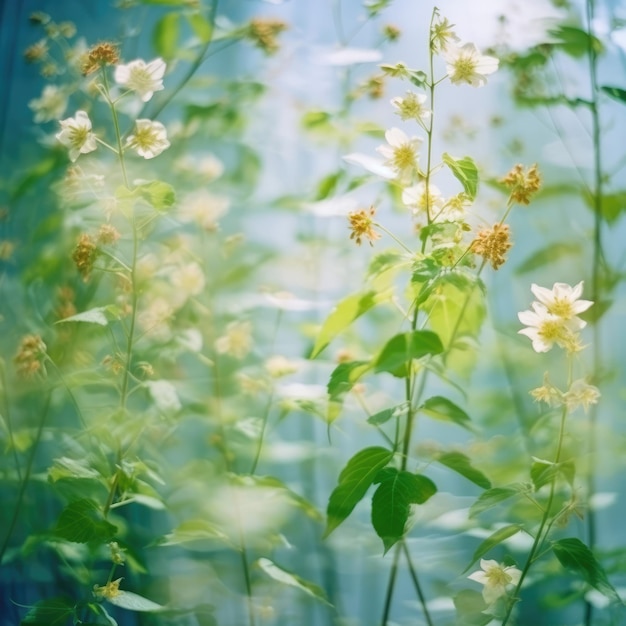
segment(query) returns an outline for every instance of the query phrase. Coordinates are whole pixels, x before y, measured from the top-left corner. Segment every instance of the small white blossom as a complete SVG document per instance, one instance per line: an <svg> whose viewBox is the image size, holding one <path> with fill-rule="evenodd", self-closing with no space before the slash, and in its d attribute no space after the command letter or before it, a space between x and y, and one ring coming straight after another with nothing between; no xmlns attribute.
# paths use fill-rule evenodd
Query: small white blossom
<svg viewBox="0 0 626 626"><path fill-rule="evenodd" d="M428 97L424 94L418 94L408 90L405 97L396 97L391 100L391 104L396 109L395 113L399 115L402 120L407 120L412 119L426 123L431 115L431 111L423 106Z"/></svg>
<svg viewBox="0 0 626 626"><path fill-rule="evenodd" d="M57 140L69 149L69 157L72 162L75 162L79 155L95 151L97 146L95 136L91 130L92 124L86 112L78 110L73 118L68 118L59 122L61 127L61 131L55 135Z"/></svg>
<svg viewBox="0 0 626 626"><path fill-rule="evenodd" d="M150 100L155 92L163 89L163 78L166 68L166 64L160 57L147 63L140 59L134 60L127 64L117 65L114 74L114 79L116 83L138 93L142 101L146 102Z"/></svg>
<svg viewBox="0 0 626 626"><path fill-rule="evenodd" d="M583 289L583 280L573 287L565 283L555 283L551 290L532 283L531 290L540 303L545 306L549 313L560 317L565 320L575 321L579 329L585 328L586 322L578 318L577 315L585 311L592 306L593 302L580 299Z"/></svg>
<svg viewBox="0 0 626 626"><path fill-rule="evenodd" d="M417 168L418 148L423 139L416 137L409 138L401 129L395 127L386 131L385 136L388 144L379 146L377 150L386 160L385 164L394 170L398 177L403 178L410 174Z"/></svg>
<svg viewBox="0 0 626 626"><path fill-rule="evenodd" d="M439 189L433 184L428 186L428 197L426 193L426 185L423 180L417 184L410 187L405 188L402 193L402 202L407 206L413 208L415 214L427 212L427 207L430 218L434 220L442 211L444 204L444 200Z"/></svg>
<svg viewBox="0 0 626 626"><path fill-rule="evenodd" d="M167 138L167 133L165 127L159 122L146 119L137 119L135 125L135 132L127 138L126 146L135 150L139 156L149 159L156 157L169 147L170 143Z"/></svg>
<svg viewBox="0 0 626 626"><path fill-rule="evenodd" d="M157 380L155 381L149 381L143 384L148 388L150 395L156 406L162 412L168 414L177 413L182 407L177 391L173 384L166 380Z"/></svg>
<svg viewBox="0 0 626 626"><path fill-rule="evenodd" d="M250 322L246 321L236 321L228 324L226 330L226 334L218 338L215 343L215 349L220 354L227 354L235 358L240 359L244 358L249 352L252 346L252 338L251 334L252 328Z"/></svg>
<svg viewBox="0 0 626 626"><path fill-rule="evenodd" d="M194 262L175 269L171 274L170 279L172 284L176 289L176 295L175 300L182 304L190 297L199 295L203 290L206 284L204 273L198 263Z"/></svg>
<svg viewBox="0 0 626 626"><path fill-rule="evenodd" d="M28 104L29 108L35 113L34 118L34 123L43 123L53 120L57 120L64 114L67 107L68 99L66 93L61 89L54 85L46 85L44 88L40 97L31 100Z"/></svg>
<svg viewBox="0 0 626 626"><path fill-rule="evenodd" d="M229 200L224 197L211 194L202 190L191 194L185 197L180 204L179 218L183 222L196 224L206 231L215 231L218 227L218 220L227 212L229 205Z"/></svg>
<svg viewBox="0 0 626 626"><path fill-rule="evenodd" d="M578 379L573 382L569 390L565 393L563 397L568 410L572 412L581 405L586 413L591 404L597 404L600 397L600 393L597 387L589 384L583 379Z"/></svg>
<svg viewBox="0 0 626 626"><path fill-rule="evenodd" d="M494 57L482 55L473 43L467 43L462 46L449 46L446 50L443 55L447 65L447 73L450 79L451 83L456 84L467 83L475 87L483 86L487 83L486 75L491 74L498 70L499 61Z"/></svg>
<svg viewBox="0 0 626 626"><path fill-rule="evenodd" d="M566 320L556 315L549 313L545 306L537 302L532 302L533 311L529 310L518 313L519 321L529 327L517 331L531 339L533 349L537 352L547 352L556 344L572 352L576 351L579 346L577 331L581 328L572 320Z"/></svg>
<svg viewBox="0 0 626 626"><path fill-rule="evenodd" d="M480 564L482 571L477 571L469 575L468 578L481 584L484 585L482 593L484 601L487 605L491 605L496 602L499 598L507 594L507 587L518 584L520 580L522 572L518 569L512 566L504 567L494 560L489 560L481 559Z"/></svg>

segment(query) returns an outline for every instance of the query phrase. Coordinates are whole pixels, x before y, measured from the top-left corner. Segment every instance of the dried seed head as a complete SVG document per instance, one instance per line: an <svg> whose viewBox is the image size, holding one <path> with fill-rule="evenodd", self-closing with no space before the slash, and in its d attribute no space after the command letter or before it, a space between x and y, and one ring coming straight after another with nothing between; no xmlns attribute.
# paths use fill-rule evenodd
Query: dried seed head
<svg viewBox="0 0 626 626"><path fill-rule="evenodd" d="M357 245L361 245L363 236L367 238L372 246L374 241L381 238L381 235L374 230L375 223L373 219L375 212L373 205L368 211L363 209L358 211L348 213L348 218L350 223L349 227L351 231L350 239L354 239Z"/></svg>
<svg viewBox="0 0 626 626"><path fill-rule="evenodd" d="M102 224L99 229L96 240L98 245L110 245L115 244L120 237L119 231L113 226L109 224Z"/></svg>
<svg viewBox="0 0 626 626"><path fill-rule="evenodd" d="M72 258L75 263L77 268L84 280L88 279L98 254L97 246L93 239L90 235L83 233L80 237L72 255Z"/></svg>
<svg viewBox="0 0 626 626"><path fill-rule="evenodd" d="M269 18L255 18L250 21L247 37L251 41L264 52L269 55L273 54L278 51L279 47L277 38L279 34L287 29L289 25L281 20Z"/></svg>
<svg viewBox="0 0 626 626"><path fill-rule="evenodd" d="M504 184L510 189L510 193L511 199L520 204L528 205L532 196L541 188L541 180L537 166L535 163L525 171L521 164L516 164L510 171L501 181Z"/></svg>
<svg viewBox="0 0 626 626"><path fill-rule="evenodd" d="M486 260L491 262L493 268L497 270L506 260L504 256L512 246L510 239L510 233L509 226L505 224L496 224L491 228L480 231L471 245L472 251L481 256Z"/></svg>
<svg viewBox="0 0 626 626"><path fill-rule="evenodd" d="M14 362L19 376L25 378L30 378L43 369L43 361L46 354L47 347L39 335L33 334L24 336L21 341L17 352L14 358Z"/></svg>
<svg viewBox="0 0 626 626"><path fill-rule="evenodd" d="M117 64L120 61L117 46L109 42L102 42L92 47L85 55L81 64L81 72L86 76L98 70L104 66Z"/></svg>

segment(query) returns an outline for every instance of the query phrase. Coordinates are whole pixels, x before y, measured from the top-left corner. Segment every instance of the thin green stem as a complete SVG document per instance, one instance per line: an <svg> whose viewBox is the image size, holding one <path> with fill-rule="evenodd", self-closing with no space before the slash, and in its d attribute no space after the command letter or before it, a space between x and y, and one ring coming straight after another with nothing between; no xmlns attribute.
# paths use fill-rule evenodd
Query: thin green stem
<svg viewBox="0 0 626 626"><path fill-rule="evenodd" d="M390 231L385 227L381 224L377 222L373 222L375 226L384 232L393 239L407 252L411 255L414 255L414 251L413 251L399 239Z"/></svg>
<svg viewBox="0 0 626 626"><path fill-rule="evenodd" d="M397 576L399 560L402 549L400 542L395 547L391 569L385 597L382 619L381 620L381 626L386 626L387 624L390 612L394 589Z"/></svg>
<svg viewBox="0 0 626 626"><path fill-rule="evenodd" d="M18 456L13 433L11 409L8 394L8 388L6 376L6 372L4 360L0 359L0 378L2 385L2 395L4 407L4 413L8 434L8 436L14 460L18 480L21 481L22 479L21 469Z"/></svg>
<svg viewBox="0 0 626 626"><path fill-rule="evenodd" d="M414 585L428 626L433 626L433 622L429 613L425 596L422 589L418 578L417 573L412 561L411 556L406 543L402 540L402 547L404 551L408 566L410 575Z"/></svg>
<svg viewBox="0 0 626 626"><path fill-rule="evenodd" d="M117 152L124 183L125 187L130 189L124 158L124 151L122 143L122 137L120 129L119 120L116 108L114 104L110 99L108 81L105 68L103 68L102 73L106 99L110 107L116 140L117 146Z"/></svg>

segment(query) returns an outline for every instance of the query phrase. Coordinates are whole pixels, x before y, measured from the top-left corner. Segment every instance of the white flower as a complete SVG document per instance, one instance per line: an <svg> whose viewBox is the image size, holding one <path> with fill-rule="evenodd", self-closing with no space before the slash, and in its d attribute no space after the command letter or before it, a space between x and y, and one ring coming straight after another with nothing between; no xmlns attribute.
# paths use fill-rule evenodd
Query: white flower
<svg viewBox="0 0 626 626"><path fill-rule="evenodd" d="M250 322L246 321L242 322L236 321L228 324L226 330L226 334L218 338L215 343L215 349L220 354L228 354L234 358L241 359L245 357L249 352L252 346L252 338L251 334L252 328Z"/></svg>
<svg viewBox="0 0 626 626"><path fill-rule="evenodd" d="M59 122L62 130L54 136L57 140L69 149L69 157L72 162L76 161L79 155L93 151L97 148L95 135L91 132L92 126L91 122L86 112L78 110L74 118L68 118Z"/></svg>
<svg viewBox="0 0 626 626"><path fill-rule="evenodd" d="M172 272L170 277L172 285L177 289L175 300L180 300L183 304L189 297L199 295L203 290L205 286L205 277L201 267L198 263L193 262L176 269Z"/></svg>
<svg viewBox="0 0 626 626"><path fill-rule="evenodd" d="M65 112L68 100L64 91L54 85L47 85L44 88L40 97L31 100L28 104L29 108L35 112L34 123L42 123L54 120L58 120Z"/></svg>
<svg viewBox="0 0 626 626"><path fill-rule="evenodd" d="M450 79L451 83L456 84L467 83L475 87L479 87L485 85L487 81L485 76L493 73L498 69L499 61L494 57L482 55L473 43L467 43L460 47L456 46L449 46L446 50L443 55L447 65L447 73Z"/></svg>
<svg viewBox="0 0 626 626"><path fill-rule="evenodd" d="M162 412L168 414L177 413L182 407L177 391L173 384L166 380L157 380L155 381L149 381L143 384L148 388L150 395L156 406Z"/></svg>
<svg viewBox="0 0 626 626"><path fill-rule="evenodd" d="M469 575L468 578L484 585L482 594L486 604L491 605L507 593L507 587L510 585L518 585L522 572L518 569L512 566L504 567L494 560L489 560L481 559L480 564L482 571L477 571Z"/></svg>
<svg viewBox="0 0 626 626"><path fill-rule="evenodd" d="M402 201L405 205L414 209L414 213L427 212L427 201L428 203L428 214L433 221L440 213L444 205L444 200L439 189L434 185L429 185L428 190L428 198L426 192L426 185L423 180L417 184L410 187L405 188L402 193Z"/></svg>
<svg viewBox="0 0 626 626"><path fill-rule="evenodd" d="M298 365L292 361L281 355L275 355L267 359L264 364L265 368L272 378L279 378L294 373L298 370Z"/></svg>
<svg viewBox="0 0 626 626"><path fill-rule="evenodd" d="M144 103L148 101L152 98L155 91L159 91L163 89L163 78L166 68L166 64L160 57L147 63L140 59L135 60L125 65L123 64L116 66L114 74L114 79L116 83L138 93Z"/></svg>
<svg viewBox="0 0 626 626"><path fill-rule="evenodd" d="M157 156L171 145L167 138L166 128L160 122L152 121L148 119L137 119L135 125L135 132L127 138L126 146L136 150L137 154L148 160Z"/></svg>
<svg viewBox="0 0 626 626"><path fill-rule="evenodd" d="M396 108L396 112L402 120L414 119L424 123L431 117L431 111L423 106L427 99L426 94L417 94L411 91L407 91L405 98L396 97L391 100L391 104Z"/></svg>
<svg viewBox="0 0 626 626"><path fill-rule="evenodd" d="M582 294L583 286L583 280L574 287L564 283L555 283L551 290L532 283L531 290L540 303L545 306L549 313L560 317L565 320L570 320L576 323L579 329L586 327L586 322L578 318L577 315L585 311L592 306L593 302L579 299Z"/></svg>
<svg viewBox="0 0 626 626"><path fill-rule="evenodd" d="M537 352L547 352L556 344L574 353L579 347L577 331L580 327L572 320L566 320L556 315L549 313L545 306L537 302L532 302L533 311L529 310L518 313L519 321L529 327L517 332L531 338L533 349Z"/></svg>
<svg viewBox="0 0 626 626"><path fill-rule="evenodd" d="M411 174L413 170L417 168L418 147L422 140L421 138L415 137L410 138L400 129L394 127L386 131L385 136L387 141L387 145L378 146L377 150L386 160L385 164L392 168L396 173L401 178Z"/></svg>
<svg viewBox="0 0 626 626"><path fill-rule="evenodd" d="M581 405L586 412L591 404L597 404L600 394L598 388L589 384L583 379L578 379L572 383L569 390L565 393L563 397L568 410L572 412Z"/></svg>
<svg viewBox="0 0 626 626"><path fill-rule="evenodd" d="M211 194L205 191L198 191L185 197L180 204L180 208L179 217L181 221L187 223L191 222L195 223L203 229L207 231L215 231L218 226L218 219L224 215L228 210L229 202L227 198Z"/></svg>

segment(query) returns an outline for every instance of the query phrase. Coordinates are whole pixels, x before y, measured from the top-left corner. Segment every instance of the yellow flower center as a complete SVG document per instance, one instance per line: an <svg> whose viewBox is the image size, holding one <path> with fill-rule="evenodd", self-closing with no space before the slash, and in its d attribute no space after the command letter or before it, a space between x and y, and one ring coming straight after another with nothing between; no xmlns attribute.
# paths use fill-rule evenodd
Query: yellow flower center
<svg viewBox="0 0 626 626"><path fill-rule="evenodd" d="M137 146L144 149L150 148L154 145L157 140L157 133L150 127L137 128L134 138L133 143Z"/></svg>
<svg viewBox="0 0 626 626"><path fill-rule="evenodd" d="M395 148L392 161L393 167L400 171L405 171L414 167L416 155L415 150L411 144L406 143Z"/></svg>
<svg viewBox="0 0 626 626"><path fill-rule="evenodd" d="M73 127L70 129L69 138L72 146L76 148L80 148L84 145L87 140L89 134L89 130L83 126Z"/></svg>
<svg viewBox="0 0 626 626"><path fill-rule="evenodd" d="M456 80L463 80L469 82L472 76L475 74L476 64L474 59L466 57L461 57L454 62L455 76L454 76Z"/></svg>
<svg viewBox="0 0 626 626"><path fill-rule="evenodd" d="M544 320L542 323L538 331L539 335L549 342L562 342L568 338L568 332L561 320Z"/></svg>
<svg viewBox="0 0 626 626"><path fill-rule="evenodd" d="M511 577L503 568L499 567L491 567L485 573L488 581L487 585L495 587L505 586L511 582Z"/></svg>
<svg viewBox="0 0 626 626"><path fill-rule="evenodd" d="M571 319L574 315L572 304L569 300L560 298L555 298L554 302L549 306L549 312L564 319Z"/></svg>

